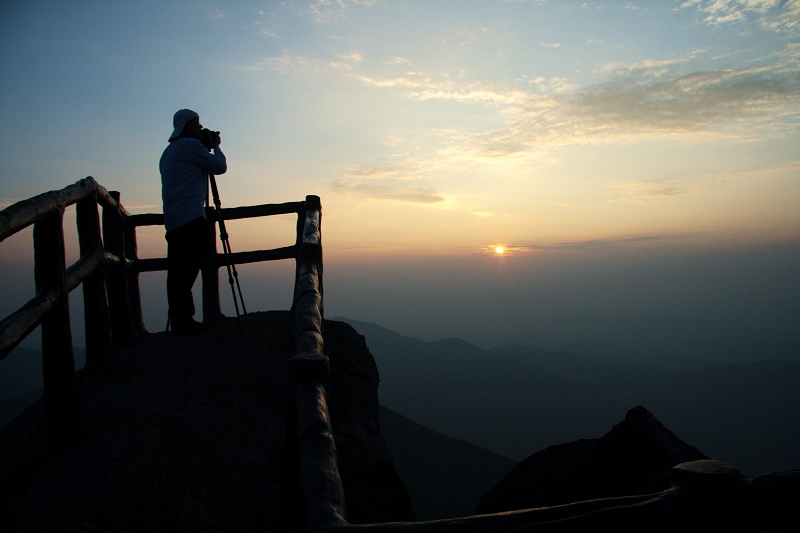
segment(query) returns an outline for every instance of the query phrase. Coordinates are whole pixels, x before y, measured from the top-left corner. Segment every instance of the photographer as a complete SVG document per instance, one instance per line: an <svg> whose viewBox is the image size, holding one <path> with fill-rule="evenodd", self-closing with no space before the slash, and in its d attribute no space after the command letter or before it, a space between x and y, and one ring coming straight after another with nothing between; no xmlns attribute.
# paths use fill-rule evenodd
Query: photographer
<svg viewBox="0 0 800 533"><path fill-rule="evenodd" d="M197 113L186 108L175 113L173 121L174 130L160 160L164 219L168 249L167 293L169 309L168 313L173 335L193 335L208 330L210 325L194 321L195 309L191 290L199 272L206 245L207 231L204 204L207 194L209 174L220 175L227 171L226 159L219 147L221 141L219 133L203 129Z"/></svg>

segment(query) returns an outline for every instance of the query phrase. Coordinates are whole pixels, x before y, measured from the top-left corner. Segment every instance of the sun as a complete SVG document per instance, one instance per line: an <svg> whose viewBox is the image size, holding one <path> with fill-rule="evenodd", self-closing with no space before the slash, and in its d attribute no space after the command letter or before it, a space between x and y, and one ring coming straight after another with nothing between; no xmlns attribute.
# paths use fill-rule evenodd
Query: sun
<svg viewBox="0 0 800 533"><path fill-rule="evenodd" d="M502 254L506 251L505 250L503 246L498 246L495 248L495 252L498 254Z"/></svg>

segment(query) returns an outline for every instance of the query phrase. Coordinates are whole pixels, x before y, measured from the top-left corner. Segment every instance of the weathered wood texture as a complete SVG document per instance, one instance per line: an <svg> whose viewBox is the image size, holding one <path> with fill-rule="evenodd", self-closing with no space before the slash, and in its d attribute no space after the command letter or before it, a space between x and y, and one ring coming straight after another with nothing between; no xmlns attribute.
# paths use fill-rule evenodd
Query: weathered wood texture
<svg viewBox="0 0 800 533"><path fill-rule="evenodd" d="M34 223L33 233L35 266L34 273L37 294L57 293L54 306L42 319L43 394L45 413L49 423L54 427L60 429L72 427L77 421L79 414L75 386L75 369L69 313L69 305L66 278L65 253L63 231L63 208L49 212Z"/></svg>
<svg viewBox="0 0 800 533"><path fill-rule="evenodd" d="M101 266L104 258L100 221L96 201L96 193L76 202L76 220L78 231L81 260L89 263L87 274L78 276L82 279L84 302L85 340L86 346L86 367L88 372L93 373L109 369L113 363L113 355L109 319L109 313L106 296L104 270ZM68 285L71 285L71 276L67 275Z"/></svg>
<svg viewBox="0 0 800 533"><path fill-rule="evenodd" d="M15 312L0 321L0 359L4 358L23 339L38 326L44 316L53 309L58 296L54 290L48 293L37 295ZM107 265L120 265L120 259L101 250L97 250L80 259L66 270L67 289L71 292L93 273L92 272L102 264Z"/></svg>
<svg viewBox="0 0 800 533"><path fill-rule="evenodd" d="M231 220L256 217L268 216L297 213L303 208L305 202L289 202L280 204L266 204L251 206L244 206L232 208L225 208L221 209L224 220Z"/></svg>
<svg viewBox="0 0 800 533"><path fill-rule="evenodd" d="M0 242L17 232L31 225L38 220L50 214L57 212L63 212L64 208L96 192L98 202L105 207L119 207L114 200L103 187L99 185L92 177L88 177L58 191L50 191L13 204L0 212ZM123 214L127 215L126 211L122 210Z"/></svg>
<svg viewBox="0 0 800 533"><path fill-rule="evenodd" d="M36 296L30 300L18 310L5 318L0 323L0 359L2 359L41 323L42 318L54 308L58 295L54 290L49 293Z"/></svg>
<svg viewBox="0 0 800 533"><path fill-rule="evenodd" d="M89 202L96 202L110 209L115 209L124 216L128 213L90 176L58 191L51 191L14 204L0 212L0 241L48 216L55 214L62 216L65 208L71 204L86 202L85 207L75 206L79 224L91 224L84 215ZM0 359L4 358L22 340L36 328L45 316L53 310L59 297L54 289L44 293L40 292L18 310L0 321ZM71 291L91 275L93 271L102 264L109 265L119 264L119 258L106 254L82 249L82 256L78 261L67 269L65 274L67 291ZM79 235L84 230L79 229Z"/></svg>
<svg viewBox="0 0 800 533"><path fill-rule="evenodd" d="M290 259L296 257L296 250L294 246L290 246L276 249L236 252L230 254L232 264L236 265L275 260ZM168 264L167 258L148 258L144 259L137 259L130 262L129 269L138 272L145 272L162 271L167 270ZM209 239L209 243L214 246L213 252L209 246L204 263L203 272L210 271L225 266L225 258L223 254L217 252L216 247L216 239Z"/></svg>
<svg viewBox="0 0 800 533"><path fill-rule="evenodd" d="M251 206L244 206L232 208L223 208L222 213L225 220L231 220L276 215L298 213L303 207L305 202L289 202L280 204L263 204ZM129 222L135 226L143 226L164 225L163 213L152 213L150 214L137 214L129 216ZM213 207L206 208L208 218L213 219Z"/></svg>
<svg viewBox="0 0 800 533"><path fill-rule="evenodd" d="M118 350L134 341L135 337L132 317L129 303L127 275L124 268L111 268L106 273L106 286L109 306L112 341L115 349ZM126 261L124 238L124 220L123 215L118 209L103 207L103 241L107 252L118 257L124 265ZM109 193L118 205L120 198L120 193L114 191Z"/></svg>
<svg viewBox="0 0 800 533"><path fill-rule="evenodd" d="M128 302L130 309L134 337L141 338L148 333L145 327L142 314L139 278L139 273L134 269L126 268L126 277L128 292ZM124 218L124 227L123 231L124 239L125 259L131 263L135 263L138 259L138 247L136 235L136 228Z"/></svg>
<svg viewBox="0 0 800 533"><path fill-rule="evenodd" d="M339 471L337 453L328 410L327 390L330 378L329 359L323 352L322 261L321 238L320 234L321 208L319 197L307 196L305 204L304 215L298 223L296 282L293 300L293 309L295 317L295 341L297 354L290 361L292 380L291 416L287 418L287 436L292 439L288 445L296 449L286 456L297 464L287 464L287 469L300 479L294 492L302 501L300 522L311 532L334 524L347 525L344 492ZM290 480L287 492L292 492L294 486Z"/></svg>

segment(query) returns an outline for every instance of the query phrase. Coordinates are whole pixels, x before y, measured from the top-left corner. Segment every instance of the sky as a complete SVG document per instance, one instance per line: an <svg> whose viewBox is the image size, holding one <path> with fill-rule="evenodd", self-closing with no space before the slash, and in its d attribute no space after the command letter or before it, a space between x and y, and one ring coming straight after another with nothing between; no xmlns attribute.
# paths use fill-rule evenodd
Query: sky
<svg viewBox="0 0 800 533"><path fill-rule="evenodd" d="M376 322L406 334L432 339L455 335L486 347L515 341L572 343L589 338L648 352L700 353L696 336L719 338L718 346L740 346L743 327L758 329L747 342L773 338L798 347L800 306L800 0L704 0L640 2L314 0L277 2L1 2L0 12L0 128L5 133L0 163L0 207L91 175L107 189L121 191L123 204L133 213L161 212L158 161L171 131L172 114L183 107L198 111L204 126L220 131L230 170L218 179L223 206L295 201L314 193L322 198L327 314ZM4 317L32 296L30 231L0 242ZM291 264L241 267L250 310L286 308L291 298ZM293 242L294 220L288 216L232 222L229 226L233 251L284 246ZM165 319L162 275L143 275L148 328L157 330ZM139 233L140 256L164 256L163 231L151 227ZM76 260L77 240L67 224L68 260ZM673 324L692 320L692 332Z"/></svg>

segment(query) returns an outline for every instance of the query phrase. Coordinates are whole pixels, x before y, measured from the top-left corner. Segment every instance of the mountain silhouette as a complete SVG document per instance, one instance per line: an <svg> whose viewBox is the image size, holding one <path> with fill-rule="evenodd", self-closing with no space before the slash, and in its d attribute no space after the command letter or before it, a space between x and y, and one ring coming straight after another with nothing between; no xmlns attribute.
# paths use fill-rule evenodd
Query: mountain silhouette
<svg viewBox="0 0 800 533"><path fill-rule="evenodd" d="M507 476L481 498L476 513L483 514L557 505L593 499L655 493L669 488L672 484L672 467L681 463L709 458L698 450L682 441L663 425L644 407L639 406L630 410L623 421L617 424L606 434L598 439L584 439L569 443L551 446L530 456L515 466Z"/></svg>
<svg viewBox="0 0 800 533"><path fill-rule="evenodd" d="M508 345L486 351L457 338L430 342L404 336L376 324L341 318L364 335L381 373L380 403L439 433L465 441L518 461L555 443L572 442L584 437L603 435L631 406L645 405L672 430L714 458L736 465L749 476L796 467L800 462L800 397L797 392L800 381L800 362L768 360L749 363L685 368L674 370L622 361L611 357L550 351L536 346Z"/></svg>

